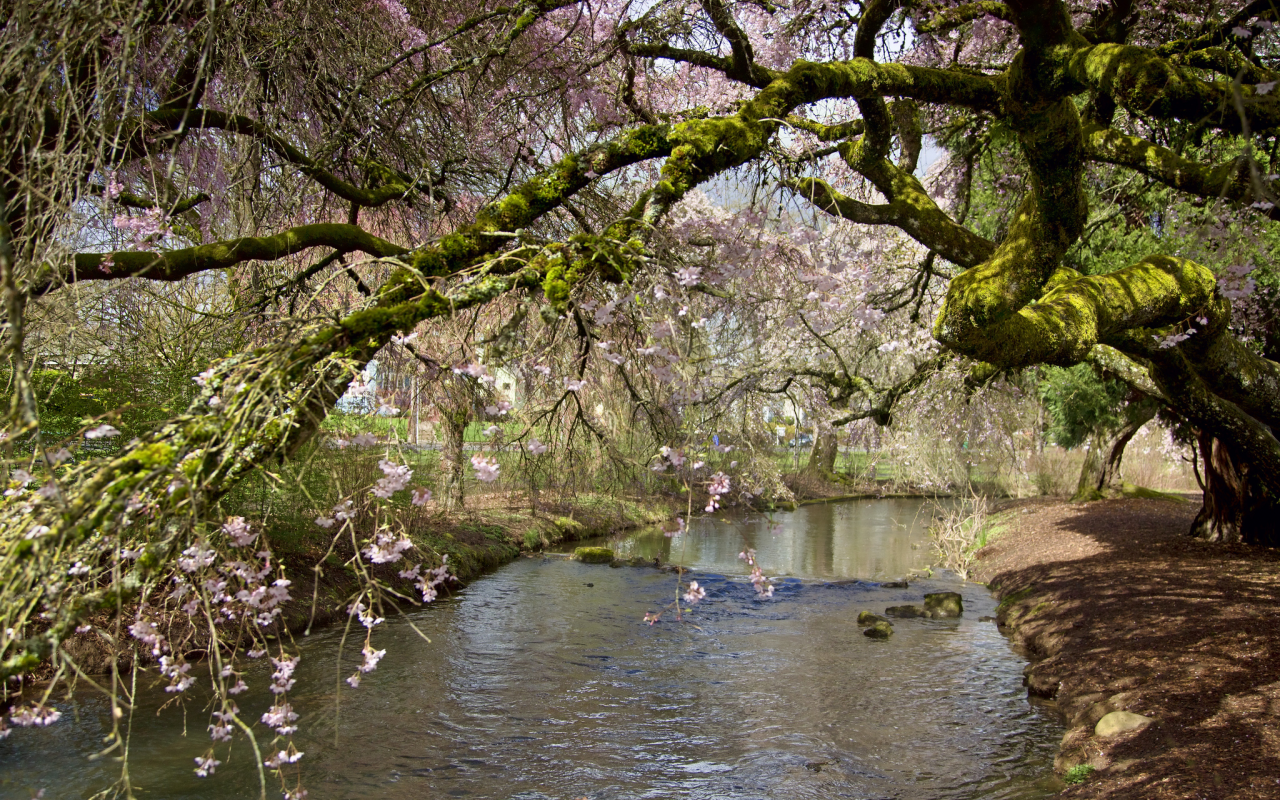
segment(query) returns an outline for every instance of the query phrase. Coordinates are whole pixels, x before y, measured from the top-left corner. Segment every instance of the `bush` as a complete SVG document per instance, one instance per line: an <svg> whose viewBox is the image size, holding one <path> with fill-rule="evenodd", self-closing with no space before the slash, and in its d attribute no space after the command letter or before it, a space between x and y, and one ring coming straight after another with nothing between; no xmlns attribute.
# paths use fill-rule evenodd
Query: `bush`
<svg viewBox="0 0 1280 800"><path fill-rule="evenodd" d="M976 552L986 541L989 506L987 498L975 492L953 504L945 505L939 502L932 503L933 520L929 527L929 535L935 552L939 558L938 566L953 571L966 581Z"/></svg>

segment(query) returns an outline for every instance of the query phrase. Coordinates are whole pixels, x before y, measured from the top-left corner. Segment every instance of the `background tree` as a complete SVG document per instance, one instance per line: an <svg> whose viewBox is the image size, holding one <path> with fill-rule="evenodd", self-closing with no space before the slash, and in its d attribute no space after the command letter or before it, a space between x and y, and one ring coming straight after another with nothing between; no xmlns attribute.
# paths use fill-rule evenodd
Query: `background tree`
<svg viewBox="0 0 1280 800"><path fill-rule="evenodd" d="M1119 489L1120 467L1125 447L1142 426L1154 418L1161 404L1151 397L1133 391L1119 380L1099 378L1090 365L1083 364L1068 368L1046 367L1041 375L1040 394L1046 407L1049 424L1046 434L1061 446L1070 448L1085 445L1085 458L1073 500L1098 499Z"/></svg>

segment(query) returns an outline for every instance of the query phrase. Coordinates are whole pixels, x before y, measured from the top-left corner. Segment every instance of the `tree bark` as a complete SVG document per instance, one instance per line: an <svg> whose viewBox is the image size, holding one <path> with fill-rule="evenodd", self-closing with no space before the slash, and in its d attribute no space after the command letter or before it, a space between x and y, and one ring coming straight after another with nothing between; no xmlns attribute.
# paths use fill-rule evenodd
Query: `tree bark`
<svg viewBox="0 0 1280 800"><path fill-rule="evenodd" d="M449 511L464 508L464 434L468 418L464 411L452 410L441 413L441 425L443 445L442 455L443 499L445 510Z"/></svg>
<svg viewBox="0 0 1280 800"><path fill-rule="evenodd" d="M1240 542L1271 547L1280 546L1280 516L1275 513L1277 499L1271 495L1251 464L1233 452L1222 440L1202 432L1198 439L1204 467L1204 482L1203 504L1192 525L1190 536L1211 542Z"/></svg>
<svg viewBox="0 0 1280 800"><path fill-rule="evenodd" d="M838 438L834 429L819 426L811 450L806 468L807 472L824 475L833 473L837 454Z"/></svg>
<svg viewBox="0 0 1280 800"><path fill-rule="evenodd" d="M1073 501L1084 501L1098 499L1115 494L1119 489L1120 468L1125 448L1139 429L1154 417L1157 409L1155 403L1145 402L1122 428L1115 431L1098 431L1091 437Z"/></svg>

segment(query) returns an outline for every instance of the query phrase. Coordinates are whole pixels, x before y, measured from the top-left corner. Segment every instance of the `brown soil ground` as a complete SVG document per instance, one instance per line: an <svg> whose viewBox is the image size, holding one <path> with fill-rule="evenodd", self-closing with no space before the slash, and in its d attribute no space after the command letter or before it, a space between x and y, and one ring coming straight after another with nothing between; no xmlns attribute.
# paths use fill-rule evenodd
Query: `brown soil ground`
<svg viewBox="0 0 1280 800"><path fill-rule="evenodd" d="M1006 509L1004 532L978 555L977 579L988 582L1002 599L998 622L1032 661L1026 670L1029 693L1054 699L1068 726L1056 765L1060 774L1080 763L1097 768L1082 784L1066 789L1061 797L1118 800L1227 798L1280 799L1280 551L1239 545L1213 545L1184 536L1199 504L1125 498L1075 505L1054 501L1021 501ZM1112 710L1128 710L1156 720L1146 728L1106 739L1094 735L1095 722Z"/></svg>

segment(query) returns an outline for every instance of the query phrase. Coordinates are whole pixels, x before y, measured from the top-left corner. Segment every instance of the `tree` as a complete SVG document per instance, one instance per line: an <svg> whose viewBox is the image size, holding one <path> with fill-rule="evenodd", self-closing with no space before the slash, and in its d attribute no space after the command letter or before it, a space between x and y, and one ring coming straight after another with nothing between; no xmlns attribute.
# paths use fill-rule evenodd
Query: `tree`
<svg viewBox="0 0 1280 800"><path fill-rule="evenodd" d="M1155 417L1160 404L1149 396L1132 391L1119 380L1098 378L1091 365L1082 364L1069 368L1045 368L1040 387L1041 398L1046 406L1050 423L1048 433L1059 445L1070 448L1085 445L1085 458L1074 497L1077 501L1099 499L1119 489L1119 470L1125 447L1142 426Z"/></svg>
<svg viewBox="0 0 1280 800"><path fill-rule="evenodd" d="M1208 240L1201 263L1167 246L1186 221L1169 215L1151 222L1153 249L1099 274L1082 274L1070 260L1093 226L1089 200L1102 174L1120 174L1203 204L1208 214L1265 228L1280 217L1271 182L1280 118L1274 8L1270 0L1214 6L1113 0L1102 4L1039 0L963 4L875 0L855 6L661 2L640 6L536 0L516 6L303 0L285 5L114 0L102 3L19 3L4 23L0 73L0 285L6 316L4 351L14 377L8 431L49 455L33 385L27 311L102 281L199 282L223 275L241 303L268 316L249 344L202 374L191 406L106 457L64 464L0 505L1 629L0 678L29 671L96 608L110 607L167 579L184 550L223 541L209 531L223 493L252 469L297 451L357 375L396 336L512 295L530 298L548 322L572 321L578 347L628 305L647 323L645 358L675 410L702 396L692 367L710 353L696 322L733 329L735 302L752 285L762 292L797 278L748 249L714 274L680 275L678 253L700 244L680 237L672 215L701 196L749 206L765 230L776 202L829 217L825 225L890 227L913 240L925 257L900 260L899 289L918 299L940 347L985 373L1108 358L1126 379L1153 387L1209 444L1207 501L1196 531L1205 538L1278 543L1280 369L1232 320L1251 268ZM1003 162L1004 203L974 203L972 182L984 159ZM848 313L884 313L893 301L844 296L839 282L807 302L848 303ZM720 314L683 315L671 289L702 284ZM926 132L948 149L949 166L926 181L917 175ZM636 288L668 288L657 310ZM120 550L148 555L115 570ZM662 367L658 348L689 371Z"/></svg>

